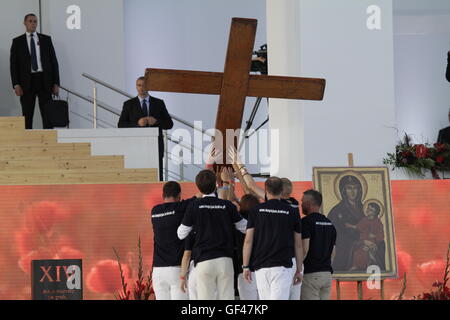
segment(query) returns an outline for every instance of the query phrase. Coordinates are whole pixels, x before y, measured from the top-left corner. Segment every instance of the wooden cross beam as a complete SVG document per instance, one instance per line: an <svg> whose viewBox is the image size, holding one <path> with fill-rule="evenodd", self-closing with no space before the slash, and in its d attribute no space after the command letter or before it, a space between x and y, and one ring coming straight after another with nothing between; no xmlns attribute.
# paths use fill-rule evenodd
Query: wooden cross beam
<svg viewBox="0 0 450 320"><path fill-rule="evenodd" d="M260 75L250 75L251 64L257 25L256 19L233 18L230 32L226 59L223 73L158 69L146 69L145 78L146 90L151 91L157 91L220 95L219 104L216 120L216 129L220 131L225 140L227 129L238 130L241 126L246 96L261 97L310 100L323 100L325 85L325 79L287 77ZM223 140L223 146L228 145Z"/></svg>

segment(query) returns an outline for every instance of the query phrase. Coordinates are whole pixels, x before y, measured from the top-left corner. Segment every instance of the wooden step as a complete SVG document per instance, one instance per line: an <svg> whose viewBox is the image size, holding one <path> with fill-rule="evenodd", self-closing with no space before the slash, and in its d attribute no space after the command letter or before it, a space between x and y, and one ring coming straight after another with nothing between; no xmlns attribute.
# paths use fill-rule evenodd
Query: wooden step
<svg viewBox="0 0 450 320"><path fill-rule="evenodd" d="M23 117L0 117L0 130L25 130L25 118Z"/></svg>
<svg viewBox="0 0 450 320"><path fill-rule="evenodd" d="M54 185L77 184L132 184L158 182L158 169L117 169L113 171L101 170L91 170L75 169L73 170L60 170L59 172L49 171L40 171L32 174L19 171L0 172L0 180L2 185Z"/></svg>
<svg viewBox="0 0 450 320"><path fill-rule="evenodd" d="M24 117L0 117L0 185L39 185L94 184L129 184L158 182L158 169L124 169L124 156L91 156L91 143L57 143L57 130L25 130L25 124Z"/></svg>
<svg viewBox="0 0 450 320"><path fill-rule="evenodd" d="M32 130L16 131L0 130L0 146L12 146L35 145L53 145L57 144L57 131L53 130Z"/></svg>
<svg viewBox="0 0 450 320"><path fill-rule="evenodd" d="M60 159L81 158L91 155L91 147L90 143L58 143L60 144L42 146L40 145L21 146L9 145L5 146L0 144L0 160L11 160L18 159L22 160L43 159Z"/></svg>
<svg viewBox="0 0 450 320"><path fill-rule="evenodd" d="M0 160L0 171L20 171L33 173L41 170L48 171L65 169L63 170L80 169L124 169L124 156L87 156L83 158L75 158L71 157L66 159L42 159L38 160L32 159L22 160L24 159L4 160Z"/></svg>

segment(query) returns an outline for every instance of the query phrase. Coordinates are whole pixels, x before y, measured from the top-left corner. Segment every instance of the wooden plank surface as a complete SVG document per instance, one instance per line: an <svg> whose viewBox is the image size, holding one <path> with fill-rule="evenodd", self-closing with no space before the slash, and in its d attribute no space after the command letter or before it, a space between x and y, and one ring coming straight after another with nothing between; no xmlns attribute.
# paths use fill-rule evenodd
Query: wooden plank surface
<svg viewBox="0 0 450 320"><path fill-rule="evenodd" d="M250 75L250 77L247 95L254 97L264 97L290 99L315 100L323 100L326 82L325 79L311 78L281 77L282 76Z"/></svg>
<svg viewBox="0 0 450 320"><path fill-rule="evenodd" d="M84 169L88 170L95 169L124 169L124 156L96 156L94 157L89 157L74 159L75 158L61 159L40 159L42 160L27 159L0 160L0 171L20 171L32 173L38 171L48 171L52 169L59 172L62 169L68 170L79 169Z"/></svg>
<svg viewBox="0 0 450 320"><path fill-rule="evenodd" d="M252 55L254 44L257 25L257 20L251 19L233 18L230 31L221 92L216 120L216 129L220 131L225 138L226 129L237 129L241 127L242 119L248 88Z"/></svg>
<svg viewBox="0 0 450 320"><path fill-rule="evenodd" d="M25 130L25 118L23 117L0 117L0 130L6 129L7 130Z"/></svg>
<svg viewBox="0 0 450 320"><path fill-rule="evenodd" d="M121 170L108 171L96 170L61 170L60 172L46 171L37 172L31 175L20 171L0 172L0 180L2 185L45 185L80 184L130 184L143 183L158 182L158 173L157 169L123 169Z"/></svg>
<svg viewBox="0 0 450 320"><path fill-rule="evenodd" d="M9 159L21 159L48 158L78 156L91 156L91 147L90 143L62 143L58 144L44 146L40 145L0 145L0 159L8 160Z"/></svg>
<svg viewBox="0 0 450 320"><path fill-rule="evenodd" d="M220 95L223 77L223 73L181 70L161 69L147 69L146 74L147 88L151 91L157 91L201 94ZM247 96L292 99L315 100L322 100L324 95L325 85L325 79L312 78L290 77L259 75L250 75Z"/></svg>
<svg viewBox="0 0 450 320"><path fill-rule="evenodd" d="M8 146L31 145L53 145L57 144L57 131L53 130L26 130L22 131L8 130L0 130L0 146Z"/></svg>
<svg viewBox="0 0 450 320"><path fill-rule="evenodd" d="M150 91L158 91L183 93L206 94L219 95L221 90L223 74L216 72L207 72L183 70L159 69L154 69L150 68L146 70L146 89Z"/></svg>

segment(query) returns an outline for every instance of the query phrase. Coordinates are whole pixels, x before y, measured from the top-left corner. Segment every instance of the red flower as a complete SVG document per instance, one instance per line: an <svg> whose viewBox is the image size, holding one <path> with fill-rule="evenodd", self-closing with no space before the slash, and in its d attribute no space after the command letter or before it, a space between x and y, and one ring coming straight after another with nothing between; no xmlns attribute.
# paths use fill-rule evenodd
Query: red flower
<svg viewBox="0 0 450 320"><path fill-rule="evenodd" d="M435 143L434 146L438 152L441 152L446 150L447 149L445 144L441 143Z"/></svg>
<svg viewBox="0 0 450 320"><path fill-rule="evenodd" d="M443 156L439 156L436 158L436 162L441 163L441 164L444 163L445 158Z"/></svg>
<svg viewBox="0 0 450 320"><path fill-rule="evenodd" d="M401 280L403 277L404 273L409 273L409 271L411 263L412 258L410 254L406 252L399 249L397 252L398 262L398 273Z"/></svg>
<svg viewBox="0 0 450 320"><path fill-rule="evenodd" d="M62 246L53 258L56 259L82 259L84 256L82 252L76 249L66 246L63 247Z"/></svg>
<svg viewBox="0 0 450 320"><path fill-rule="evenodd" d="M89 272L87 279L87 285L88 289L94 292L99 293L108 293L112 294L119 291L122 292L122 287L119 269L118 266L117 261L111 260L102 260L97 263ZM126 265L122 263L123 272L124 270L125 281L128 281L131 273L130 268Z"/></svg>
<svg viewBox="0 0 450 320"><path fill-rule="evenodd" d="M48 249L44 248L40 248L37 250L31 251L27 254L21 256L18 262L18 264L21 270L27 274L31 274L31 261L33 260L37 260L52 259L52 254Z"/></svg>
<svg viewBox="0 0 450 320"><path fill-rule="evenodd" d="M421 159L426 158L429 153L428 147L427 149L423 144L419 144L421 145L416 145L415 150L415 151L417 158Z"/></svg>
<svg viewBox="0 0 450 320"><path fill-rule="evenodd" d="M42 201L33 204L25 210L25 223L28 231L33 232L37 232L42 234L46 236L51 236L53 230L53 226L58 222L67 216L67 212L62 206L55 202L47 201Z"/></svg>
<svg viewBox="0 0 450 320"><path fill-rule="evenodd" d="M412 153L408 151L404 151L401 153L404 158L409 157L411 154Z"/></svg>
<svg viewBox="0 0 450 320"><path fill-rule="evenodd" d="M37 248L41 247L41 242L39 236L39 234L27 231L28 230L22 230L21 232L17 232L15 236L16 240L16 244L18 251L21 256L26 255Z"/></svg>
<svg viewBox="0 0 450 320"><path fill-rule="evenodd" d="M419 272L417 274L419 281L425 284L433 283L434 282L438 280L436 279L442 279L446 264L443 259L439 259L435 260L431 260L418 265Z"/></svg>

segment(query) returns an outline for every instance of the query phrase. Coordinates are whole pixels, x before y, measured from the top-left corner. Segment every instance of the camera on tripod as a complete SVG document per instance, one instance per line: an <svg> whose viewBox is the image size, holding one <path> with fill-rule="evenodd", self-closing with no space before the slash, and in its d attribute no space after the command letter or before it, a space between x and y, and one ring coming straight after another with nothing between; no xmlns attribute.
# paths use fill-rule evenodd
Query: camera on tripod
<svg viewBox="0 0 450 320"><path fill-rule="evenodd" d="M253 52L253 55L257 56L252 58L251 71L255 72L259 72L264 75L268 75L267 45L268 44L263 44L260 48L259 50Z"/></svg>

